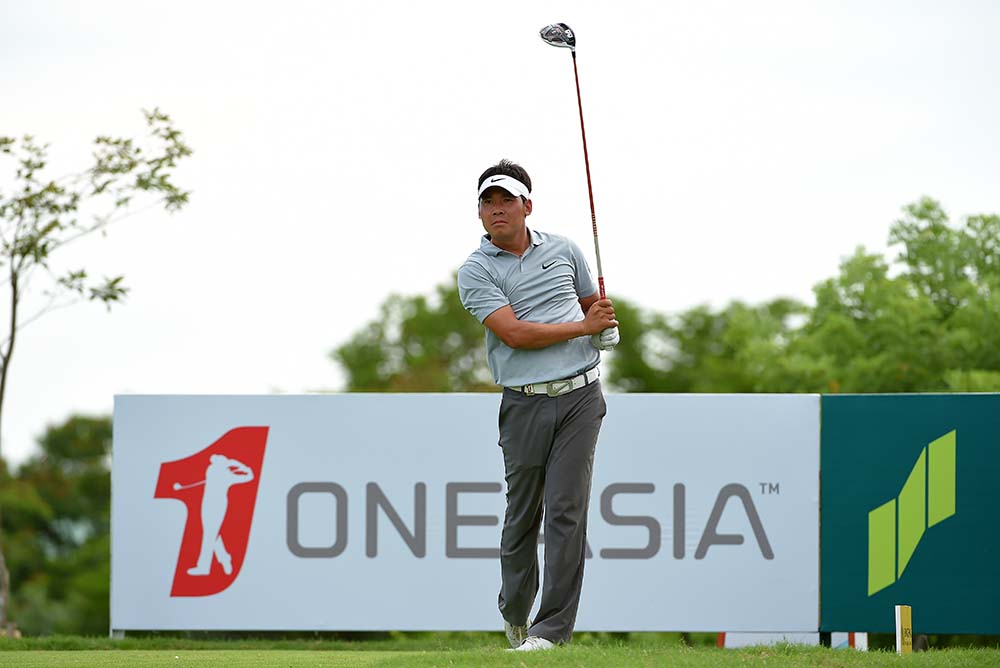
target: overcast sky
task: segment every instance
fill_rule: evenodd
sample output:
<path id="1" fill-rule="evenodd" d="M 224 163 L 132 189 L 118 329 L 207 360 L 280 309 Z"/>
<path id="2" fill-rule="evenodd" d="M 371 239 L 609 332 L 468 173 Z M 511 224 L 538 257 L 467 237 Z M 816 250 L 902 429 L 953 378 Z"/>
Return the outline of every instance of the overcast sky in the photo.
<path id="1" fill-rule="evenodd" d="M 811 300 L 811 289 L 859 245 L 884 251 L 888 230 L 903 205 L 929 194 L 954 216 L 1000 211 L 1000 2 L 985 1 L 531 2 L 75 2 L 0 0 L 0 135 L 32 134 L 52 145 L 53 177 L 85 167 L 94 136 L 142 132 L 141 109 L 158 106 L 171 115 L 196 152 L 177 174 L 180 184 L 194 192 L 189 206 L 178 215 L 146 212 L 61 252 L 59 268 L 85 267 L 96 276 L 124 273 L 132 292 L 126 304 L 109 312 L 92 303 L 56 311 L 23 330 L 12 367 L 2 426 L 3 453 L 16 464 L 29 456 L 43 428 L 75 413 L 108 414 L 115 394 L 308 392 L 342 388 L 343 375 L 327 354 L 374 317 L 389 293 L 428 293 L 451 274 L 480 241 L 475 189 L 478 173 L 504 156 L 524 164 L 534 180 L 532 227 L 573 237 L 591 256 L 590 218 L 570 54 L 538 39 L 540 27 L 561 20 L 574 27 L 607 292 L 661 312 L 786 296 Z M 10 163 L 0 163 L 0 190 L 11 181 Z"/>

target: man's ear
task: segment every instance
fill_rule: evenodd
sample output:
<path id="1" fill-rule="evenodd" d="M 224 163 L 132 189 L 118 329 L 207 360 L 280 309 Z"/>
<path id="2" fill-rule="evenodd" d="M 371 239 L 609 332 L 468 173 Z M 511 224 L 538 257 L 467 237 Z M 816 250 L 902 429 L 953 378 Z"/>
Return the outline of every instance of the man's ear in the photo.
<path id="1" fill-rule="evenodd" d="M 525 215 L 526 216 L 531 214 L 532 210 L 532 200 L 528 199 L 526 199 L 524 203 Z"/>

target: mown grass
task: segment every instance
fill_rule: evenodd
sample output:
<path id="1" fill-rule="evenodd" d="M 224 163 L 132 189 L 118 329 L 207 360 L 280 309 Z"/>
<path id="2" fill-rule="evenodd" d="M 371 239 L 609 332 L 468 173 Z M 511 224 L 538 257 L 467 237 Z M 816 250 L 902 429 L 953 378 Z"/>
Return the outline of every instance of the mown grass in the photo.
<path id="1" fill-rule="evenodd" d="M 0 650 L 39 650 L 62 651 L 95 650 L 149 650 L 168 649 L 209 650 L 248 650 L 259 649 L 315 651 L 346 650 L 359 651 L 436 651 L 477 650 L 494 647 L 506 648 L 506 638 L 500 632 L 398 632 L 376 633 L 276 633 L 264 634 L 217 632 L 188 632 L 176 635 L 164 633 L 128 633 L 125 639 L 115 640 L 104 637 L 61 636 L 57 635 L 16 639 L 0 638 Z M 686 645 L 714 646 L 716 634 L 644 633 L 599 633 L 585 632 L 575 634 L 573 644 L 579 646 L 626 644 L 636 647 L 678 647 Z"/>
<path id="2" fill-rule="evenodd" d="M 127 667 L 132 668 L 336 668 L 357 666 L 364 668 L 439 668 L 472 667 L 529 668 L 536 666 L 578 668 L 620 667 L 721 668 L 732 666 L 770 668 L 859 668 L 898 667 L 915 668 L 994 668 L 1000 664 L 1000 651 L 983 649 L 950 649 L 922 652 L 903 659 L 890 652 L 860 652 L 813 647 L 785 646 L 731 650 L 708 648 L 667 647 L 661 649 L 623 645 L 568 646 L 532 654 L 507 652 L 498 647 L 450 651 L 324 650 L 211 649 L 195 650 L 87 650 L 65 651 L 36 650 L 8 652 L 0 656 L 0 664 L 29 668 Z"/>
<path id="3" fill-rule="evenodd" d="M 174 668 L 269 668 L 337 668 L 350 666 L 386 668 L 437 668 L 474 667 L 529 668 L 536 666 L 576 668 L 619 667 L 721 668 L 730 666 L 772 668 L 876 668 L 884 666 L 915 668 L 994 668 L 1000 665 L 1000 649 L 947 648 L 918 653 L 903 659 L 888 651 L 861 652 L 789 645 L 723 650 L 707 645 L 687 646 L 681 643 L 679 634 L 579 634 L 572 645 L 541 653 L 513 653 L 505 651 L 503 635 L 496 633 L 437 633 L 429 634 L 391 634 L 376 640 L 355 641 L 324 638 L 259 638 L 227 639 L 155 636 L 120 639 L 64 637 L 0 639 L 0 666 L 73 668 L 95 666 L 149 668 L 167 666 Z M 707 635 L 692 640 L 705 642 L 711 637 Z"/>

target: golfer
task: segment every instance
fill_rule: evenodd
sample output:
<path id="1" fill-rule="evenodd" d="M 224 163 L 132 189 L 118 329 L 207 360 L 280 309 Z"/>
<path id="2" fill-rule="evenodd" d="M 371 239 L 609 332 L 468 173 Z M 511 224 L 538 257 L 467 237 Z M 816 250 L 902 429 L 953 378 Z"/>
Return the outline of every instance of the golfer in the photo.
<path id="1" fill-rule="evenodd" d="M 501 539 L 501 584 L 499 607 L 512 648 L 522 651 L 547 649 L 571 640 L 580 600 L 586 549 L 586 527 L 595 448 L 606 406 L 599 380 L 600 350 L 609 350 L 620 341 L 611 300 L 601 299 L 580 248 L 567 238 L 527 228 L 526 219 L 532 212 L 531 179 L 521 166 L 504 160 L 486 170 L 479 178 L 478 213 L 486 234 L 458 271 L 458 287 L 463 306 L 485 325 L 488 363 L 496 383 L 504 387 L 499 416 L 499 443 L 503 452 L 508 499 Z M 544 576 L 539 610 L 533 621 L 527 620 L 539 587 L 537 542 L 544 509 Z"/>

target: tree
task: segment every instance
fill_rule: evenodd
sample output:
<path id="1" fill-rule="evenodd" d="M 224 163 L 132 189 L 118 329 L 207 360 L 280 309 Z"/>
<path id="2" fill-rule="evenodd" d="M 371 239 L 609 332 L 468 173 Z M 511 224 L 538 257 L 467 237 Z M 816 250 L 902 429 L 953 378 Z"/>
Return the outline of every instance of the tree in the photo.
<path id="1" fill-rule="evenodd" d="M 956 227 L 934 199 L 924 198 L 903 208 L 904 215 L 890 229 L 889 242 L 899 253 L 893 260 L 860 249 L 843 261 L 837 275 L 814 286 L 815 307 L 782 297 L 757 305 L 733 302 L 718 310 L 702 305 L 671 316 L 649 311 L 618 297 L 614 299 L 623 341 L 607 359 L 604 376 L 611 388 L 628 392 L 900 392 L 1000 390 L 1000 352 L 996 332 L 1000 330 L 1000 216 L 975 214 Z M 383 304 L 381 316 L 332 355 L 348 370 L 348 390 L 439 391 L 486 389 L 493 386 L 485 369 L 482 327 L 462 309 L 453 283 L 437 287 L 437 306 L 429 307 L 425 298 L 393 296 Z"/>
<path id="2" fill-rule="evenodd" d="M 615 299 L 615 309 L 623 328 L 623 341 L 611 356 L 607 379 L 613 388 L 628 392 L 694 392 L 698 393 L 759 391 L 760 366 L 784 347 L 794 331 L 796 324 L 807 313 L 807 308 L 794 300 L 779 298 L 755 307 L 736 300 L 717 312 L 705 305 L 697 306 L 674 316 L 648 313 L 624 300 Z"/>
<path id="3" fill-rule="evenodd" d="M 904 214 L 890 229 L 889 244 L 900 249 L 894 263 L 860 249 L 842 263 L 839 275 L 815 286 L 816 304 L 804 325 L 760 381 L 771 391 L 882 392 L 1000 391 L 1000 346 L 996 345 L 1000 322 L 1000 264 L 996 254 L 1000 246 L 1000 217 L 993 215 L 968 216 L 961 225 L 953 226 L 937 201 L 926 197 L 903 208 Z"/>
<path id="4" fill-rule="evenodd" d="M 149 130 L 149 143 L 144 147 L 131 138 L 98 137 L 94 143 L 93 164 L 87 169 L 56 180 L 42 176 L 47 165 L 47 145 L 39 145 L 31 135 L 16 139 L 0 135 L 0 158 L 12 159 L 15 165 L 13 183 L 0 189 L 0 286 L 6 290 L 6 313 L 1 311 L 5 339 L 0 342 L 0 426 L 15 345 L 24 327 L 50 312 L 81 300 L 99 301 L 109 307 L 128 294 L 121 275 L 94 281 L 82 267 L 58 275 L 51 266 L 52 254 L 78 240 L 101 231 L 130 214 L 136 199 L 152 200 L 149 206 L 161 205 L 173 213 L 188 202 L 189 193 L 178 188 L 172 179 L 177 162 L 192 153 L 166 114 L 155 110 L 144 113 Z M 8 628 L 9 590 L 2 527 L 0 520 L 0 629 Z M 31 313 L 21 313 L 32 293 L 45 297 L 45 303 Z"/>
<path id="5" fill-rule="evenodd" d="M 620 345 L 605 357 L 604 377 L 612 389 L 629 392 L 754 392 L 753 356 L 783 345 L 796 319 L 802 319 L 806 307 L 791 300 L 779 299 L 756 308 L 735 301 L 719 314 L 702 305 L 672 318 L 645 310 L 625 298 L 613 298 L 623 337 Z M 462 307 L 454 281 L 435 287 L 435 297 L 391 295 L 381 306 L 380 315 L 330 355 L 347 373 L 346 391 L 436 392 L 497 390 L 486 364 L 484 328 Z"/>
<path id="6" fill-rule="evenodd" d="M 416 392 L 468 392 L 499 391 L 487 366 L 485 347 L 485 329 L 461 304 L 455 279 L 435 287 L 433 297 L 391 295 L 381 304 L 379 316 L 356 333 L 350 340 L 333 351 L 330 355 L 347 373 L 345 389 L 349 391 Z M 650 316 L 626 300 L 615 298 L 615 307 L 620 321 L 629 323 L 626 331 L 655 329 L 660 316 Z M 642 381 L 631 375 L 618 373 L 618 378 L 627 377 L 627 391 L 649 391 L 649 378 L 658 372 L 638 361 L 640 368 L 635 373 L 646 375 Z M 626 335 L 614 359 L 640 360 L 637 354 L 630 355 L 620 352 L 639 347 L 637 340 Z"/>
<path id="7" fill-rule="evenodd" d="M 497 389 L 486 364 L 483 327 L 462 307 L 454 280 L 436 287 L 434 299 L 420 295 L 408 297 L 393 294 L 381 305 L 379 317 L 353 336 L 350 341 L 333 351 L 330 356 L 347 371 L 346 390 L 351 391 L 413 392 L 450 392 L 493 391 Z"/>
<path id="8" fill-rule="evenodd" d="M 29 634 L 106 634 L 108 629 L 110 568 L 110 472 L 108 468 L 112 439 L 112 426 L 109 417 L 72 416 L 62 424 L 48 427 L 38 442 L 39 452 L 24 463 L 13 477 L 4 482 L 2 500 L 6 508 L 7 542 L 12 580 L 15 584 L 12 593 L 12 609 L 22 629 Z"/>

